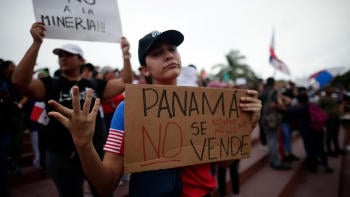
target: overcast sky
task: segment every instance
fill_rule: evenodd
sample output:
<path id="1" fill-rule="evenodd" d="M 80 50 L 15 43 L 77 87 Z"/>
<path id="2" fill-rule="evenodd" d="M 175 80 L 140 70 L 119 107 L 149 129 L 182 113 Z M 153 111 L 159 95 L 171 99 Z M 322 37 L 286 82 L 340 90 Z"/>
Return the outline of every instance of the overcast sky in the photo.
<path id="1" fill-rule="evenodd" d="M 350 0 L 209 0 L 118 0 L 123 33 L 129 40 L 131 47 L 133 69 L 137 70 L 139 66 L 137 59 L 137 51 L 138 39 L 153 30 L 163 31 L 169 29 L 177 29 L 185 35 L 185 41 L 179 48 L 183 65 L 194 64 L 200 69 L 204 69 L 209 73 L 212 66 L 216 64 L 226 63 L 225 55 L 232 49 L 239 50 L 246 58 L 245 62 L 260 76 L 264 78 L 272 76 L 274 72 L 268 61 L 272 31 L 275 27 L 275 47 L 277 56 L 289 66 L 292 76 L 288 77 L 282 73 L 276 73 L 275 78 L 280 79 L 294 79 L 307 76 L 323 68 L 342 66 L 350 67 Z M 35 19 L 31 0 L 0 0 L 1 4 L 0 9 L 1 32 L 0 41 L 0 58 L 11 60 L 18 63 L 32 42 L 29 30 Z M 46 39 L 39 54 L 38 63 L 38 68 L 47 67 L 51 68 L 51 73 L 58 68 L 57 57 L 51 53 L 52 49 L 68 42 L 79 44 L 83 48 L 87 61 L 100 66 L 109 65 L 120 68 L 122 63 L 119 43 L 101 43 L 93 42 Z"/>

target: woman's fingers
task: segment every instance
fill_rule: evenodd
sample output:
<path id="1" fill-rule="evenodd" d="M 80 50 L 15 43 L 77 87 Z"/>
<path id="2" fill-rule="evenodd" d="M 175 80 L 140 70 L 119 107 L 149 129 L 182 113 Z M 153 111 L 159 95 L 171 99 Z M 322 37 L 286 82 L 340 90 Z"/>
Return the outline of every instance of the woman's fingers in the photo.
<path id="1" fill-rule="evenodd" d="M 48 103 L 49 105 L 53 107 L 56 111 L 49 112 L 48 115 L 55 118 L 60 122 L 66 127 L 68 128 L 69 124 L 69 119 L 71 118 L 72 114 L 72 110 L 69 109 L 63 106 L 57 102 L 53 100 L 49 100 Z"/>
<path id="2" fill-rule="evenodd" d="M 258 99 L 254 97 L 241 97 L 240 100 L 241 101 L 239 105 L 240 105 L 241 109 L 244 111 L 260 111 L 262 107 L 261 101 Z"/>
<path id="3" fill-rule="evenodd" d="M 246 93 L 251 96 L 255 98 L 259 97 L 258 96 L 258 92 L 255 90 L 250 90 L 248 89 Z"/>
<path id="4" fill-rule="evenodd" d="M 92 99 L 93 94 L 93 90 L 90 88 L 89 87 L 86 91 L 86 97 L 83 107 L 83 113 L 84 115 L 88 115 L 90 110 Z"/>
<path id="5" fill-rule="evenodd" d="M 77 86 L 73 86 L 72 89 L 72 103 L 73 111 L 74 115 L 78 116 L 81 110 L 80 101 L 80 99 L 79 88 Z"/>
<path id="6" fill-rule="evenodd" d="M 58 112 L 63 116 L 69 119 L 71 118 L 72 114 L 72 110 L 66 107 L 65 107 L 59 103 L 53 100 L 49 100 L 48 103 L 51 106 Z"/>
<path id="7" fill-rule="evenodd" d="M 99 111 L 100 101 L 100 99 L 96 99 L 94 105 L 94 106 L 90 114 L 91 118 L 95 120 L 97 115 Z"/>

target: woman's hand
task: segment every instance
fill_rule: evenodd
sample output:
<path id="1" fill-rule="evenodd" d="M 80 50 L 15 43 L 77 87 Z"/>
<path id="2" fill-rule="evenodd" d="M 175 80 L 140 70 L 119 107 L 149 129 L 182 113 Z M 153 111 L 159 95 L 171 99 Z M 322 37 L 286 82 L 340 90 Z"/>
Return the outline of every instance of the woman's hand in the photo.
<path id="1" fill-rule="evenodd" d="M 247 90 L 248 97 L 241 97 L 240 100 L 240 104 L 239 104 L 242 111 L 252 112 L 251 113 L 251 118 L 252 128 L 253 130 L 256 126 L 260 118 L 261 113 L 262 105 L 261 101 L 258 98 L 258 92 L 254 90 Z"/>
<path id="2" fill-rule="evenodd" d="M 73 110 L 63 106 L 54 100 L 51 100 L 47 103 L 50 105 L 57 111 L 55 112 L 49 112 L 48 115 L 55 118 L 60 122 L 69 130 L 71 134 L 76 147 L 81 148 L 87 147 L 92 144 L 92 141 L 95 128 L 96 119 L 99 109 L 100 100 L 96 99 L 92 110 L 90 113 L 90 107 L 92 104 L 93 89 L 87 88 L 86 99 L 81 110 L 80 105 L 80 96 L 79 89 L 76 85 L 72 88 L 73 96 L 72 100 L 72 104 Z"/>
<path id="3" fill-rule="evenodd" d="M 33 41 L 41 44 L 43 40 L 44 36 L 45 38 L 45 33 L 46 29 L 44 23 L 40 22 L 34 22 L 30 30 L 31 36 L 32 34 Z"/>

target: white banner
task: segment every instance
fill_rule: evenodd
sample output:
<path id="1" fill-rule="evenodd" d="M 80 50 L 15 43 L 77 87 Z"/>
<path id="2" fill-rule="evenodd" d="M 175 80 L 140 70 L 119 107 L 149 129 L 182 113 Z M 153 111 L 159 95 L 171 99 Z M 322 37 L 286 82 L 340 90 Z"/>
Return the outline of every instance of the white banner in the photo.
<path id="1" fill-rule="evenodd" d="M 40 21 L 44 23 L 47 29 L 46 34 L 46 38 L 92 41 L 109 42 L 119 42 L 122 35 L 121 25 L 117 0 L 33 0 L 33 4 L 36 21 Z"/>

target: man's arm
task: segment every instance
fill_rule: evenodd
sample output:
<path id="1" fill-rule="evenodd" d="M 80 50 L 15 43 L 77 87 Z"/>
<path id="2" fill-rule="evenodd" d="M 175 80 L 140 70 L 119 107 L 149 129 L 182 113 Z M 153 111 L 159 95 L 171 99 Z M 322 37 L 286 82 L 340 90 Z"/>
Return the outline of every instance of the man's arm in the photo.
<path id="1" fill-rule="evenodd" d="M 30 31 L 33 38 L 33 42 L 29 48 L 26 52 L 24 56 L 17 66 L 12 76 L 12 82 L 21 93 L 27 96 L 36 100 L 43 100 L 45 97 L 45 88 L 43 83 L 39 80 L 32 77 L 35 64 L 37 59 L 38 53 L 45 35 L 44 33 L 45 29 L 44 25 L 40 22 L 35 22 L 32 26 Z"/>
<path id="2" fill-rule="evenodd" d="M 129 43 L 125 37 L 122 37 L 121 43 L 121 47 L 123 55 L 123 63 L 124 61 L 123 67 L 120 73 L 121 77 L 121 79 L 116 79 L 108 80 L 103 95 L 103 100 L 108 100 L 121 93 L 125 90 L 125 83 L 132 83 L 133 78 L 133 74 L 131 66 L 130 59 L 131 56 L 129 52 L 130 47 Z"/>
<path id="3" fill-rule="evenodd" d="M 122 37 L 121 42 L 121 46 L 123 57 L 123 67 L 120 73 L 121 78 L 123 79 L 124 83 L 132 83 L 133 78 L 133 74 L 130 61 L 131 55 L 129 51 L 130 47 L 130 45 L 126 38 L 124 37 Z"/>

